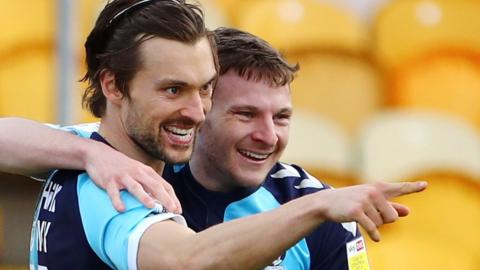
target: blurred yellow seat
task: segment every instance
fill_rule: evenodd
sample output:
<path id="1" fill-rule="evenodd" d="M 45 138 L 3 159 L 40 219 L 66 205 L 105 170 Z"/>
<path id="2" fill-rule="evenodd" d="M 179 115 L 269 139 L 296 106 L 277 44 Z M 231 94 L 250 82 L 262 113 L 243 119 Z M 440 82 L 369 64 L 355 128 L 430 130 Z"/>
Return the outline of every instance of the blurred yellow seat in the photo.
<path id="1" fill-rule="evenodd" d="M 368 243 L 369 255 L 373 269 L 410 270 L 434 269 L 441 270 L 453 269 L 474 270 L 480 266 L 480 231 L 477 226 L 480 222 L 480 140 L 473 128 L 459 119 L 433 114 L 415 112 L 390 112 L 380 116 L 370 122 L 364 129 L 359 141 L 358 150 L 358 165 L 360 178 L 365 182 L 378 181 L 394 181 L 427 180 L 430 186 L 423 193 L 399 197 L 396 201 L 408 205 L 412 212 L 407 218 L 381 228 L 382 239 L 381 243 Z"/>
<path id="2" fill-rule="evenodd" d="M 26 47 L 11 51 L 9 55 L 0 55 L 4 59 L 0 64 L 0 116 L 21 116 L 41 121 L 52 122 L 55 118 L 55 84 L 54 79 L 55 70 L 53 52 L 53 43 L 48 44 L 39 44 Z"/>
<path id="3" fill-rule="evenodd" d="M 0 34 L 0 54 L 5 51 L 9 51 L 21 44 L 38 43 L 44 43 L 53 39 L 55 35 L 56 11 L 55 6 L 57 2 L 49 0 L 37 0 L 35 1 L 0 1 L 0 25 L 4 26 Z M 0 59 L 1 64 L 2 59 Z"/>
<path id="4" fill-rule="evenodd" d="M 368 45 L 367 27 L 361 23 L 360 19 L 340 8 L 313 0 L 263 0 L 256 1 L 244 6 L 243 15 L 237 26 L 242 29 L 257 35 L 263 38 L 269 42 L 276 48 L 289 53 L 315 49 L 336 48 L 357 52 L 365 50 Z"/>
<path id="5" fill-rule="evenodd" d="M 208 28 L 213 30 L 214 29 L 221 26 L 226 26 L 230 25 L 230 22 L 225 8 L 217 3 L 217 1 L 213 0 L 201 0 L 199 1 L 203 9 L 205 17 L 205 24 Z"/>
<path id="6" fill-rule="evenodd" d="M 470 122 L 480 129 L 480 51 L 476 53 L 463 50 L 447 50 L 420 57 L 414 61 L 409 62 L 396 68 L 392 73 L 390 84 L 390 101 L 393 106 L 438 111 L 458 116 Z"/>
<path id="7" fill-rule="evenodd" d="M 38 1 L 1 1 L 0 6 L 0 24 L 6 26 L 0 33 L 0 116 L 15 115 L 27 117 L 43 121 L 52 121 L 54 114 L 54 60 L 53 56 L 55 32 L 55 2 L 44 0 Z"/>
<path id="8" fill-rule="evenodd" d="M 480 2 L 468 0 L 411 0 L 407 1 L 401 0 L 396 0 L 387 5 L 379 14 L 374 25 L 374 46 L 377 59 L 388 68 L 390 68 L 416 57 L 416 55 L 444 48 L 463 48 L 476 51 L 480 50 L 480 36 L 477 31 L 480 27 Z"/>
<path id="9" fill-rule="evenodd" d="M 0 34 L 0 116 L 8 116 L 12 115 L 26 117 L 42 121 L 56 122 L 56 105 L 57 100 L 56 77 L 58 73 L 55 57 L 57 22 L 57 2 L 46 0 L 36 1 L 0 1 L 0 25 L 8 25 Z M 83 63 L 83 45 L 84 39 L 90 30 L 98 13 L 105 6 L 105 1 L 97 0 L 86 0 L 76 3 L 75 17 L 70 19 L 75 20 L 75 25 L 79 30 L 75 39 L 76 51 L 78 55 L 78 74 L 75 78 L 81 78 L 85 70 Z M 77 84 L 77 94 L 78 106 L 71 110 L 80 110 L 80 97 L 85 84 Z M 76 120 L 93 120 L 87 113 L 83 112 L 83 117 Z"/>
<path id="10" fill-rule="evenodd" d="M 0 270 L 28 270 L 29 268 L 29 266 L 25 265 L 19 266 L 21 265 L 0 265 Z"/>
<path id="11" fill-rule="evenodd" d="M 256 34 L 270 42 L 273 46 L 284 52 L 287 58 L 291 62 L 300 64 L 300 70 L 292 86 L 295 107 L 331 120 L 336 122 L 351 135 L 355 133 L 357 127 L 383 104 L 382 78 L 374 63 L 369 59 L 368 52 L 370 38 L 367 27 L 361 20 L 345 10 L 335 6 L 312 0 L 286 0 L 282 1 L 264 0 L 249 5 L 245 10 L 244 15 L 238 24 L 241 28 Z"/>
<path id="12" fill-rule="evenodd" d="M 238 21 L 244 16 L 245 12 L 244 13 L 245 8 L 252 4 L 264 0 L 244 0 L 240 1 L 236 0 L 207 0 L 217 7 L 221 11 L 222 15 L 221 15 L 226 24 L 223 26 L 229 25 L 238 26 Z M 205 0 L 201 0 L 203 5 Z M 208 14 L 206 18 L 208 21 Z"/>
<path id="13" fill-rule="evenodd" d="M 300 109 L 295 109 L 291 124 L 289 143 L 282 157 L 282 161 L 300 165 L 319 180 L 335 187 L 340 187 L 355 184 L 350 167 L 351 140 L 344 130 L 332 121 L 321 117 L 304 112 Z"/>
<path id="14" fill-rule="evenodd" d="M 480 128 L 480 69 L 480 36 L 477 31 L 480 27 L 480 2 L 467 0 L 419 0 L 405 1 L 397 0 L 390 3 L 378 16 L 374 28 L 374 44 L 376 59 L 387 69 L 390 80 L 387 85 L 390 104 L 397 107 L 415 108 L 443 112 L 462 117 Z"/>
<path id="15" fill-rule="evenodd" d="M 354 135 L 358 128 L 384 105 L 383 81 L 377 69 L 368 59 L 345 53 L 337 52 L 318 52 L 295 56 L 301 68 L 296 78 L 292 84 L 294 106 L 337 122 L 350 135 Z"/>

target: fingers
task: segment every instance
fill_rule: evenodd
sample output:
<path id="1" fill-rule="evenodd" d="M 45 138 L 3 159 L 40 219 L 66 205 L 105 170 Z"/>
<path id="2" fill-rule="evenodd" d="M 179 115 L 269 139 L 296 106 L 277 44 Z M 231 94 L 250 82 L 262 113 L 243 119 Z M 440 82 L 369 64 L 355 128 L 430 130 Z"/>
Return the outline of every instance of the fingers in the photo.
<path id="1" fill-rule="evenodd" d="M 149 191 L 151 195 L 156 199 L 169 211 L 177 214 L 181 213 L 181 208 L 180 203 L 174 192 L 173 188 L 170 184 L 154 171 L 152 170 L 148 176 L 151 177 L 145 177 L 140 180 L 145 189 Z"/>
<path id="2" fill-rule="evenodd" d="M 125 206 L 121 200 L 120 194 L 120 190 L 125 188 L 145 206 L 151 208 L 155 206 L 155 199 L 159 201 L 168 211 L 175 213 L 181 213 L 181 207 L 178 199 L 170 184 L 165 181 L 154 169 L 138 161 L 132 159 L 119 152 L 108 147 L 103 144 L 99 144 L 105 146 L 101 155 L 95 154 L 98 149 L 91 153 L 86 160 L 88 161 L 85 166 L 87 172 L 98 186 L 106 190 L 110 198 L 115 209 L 120 212 L 125 210 Z M 100 159 L 96 158 L 99 156 L 103 157 Z"/>
<path id="3" fill-rule="evenodd" d="M 392 202 L 390 202 L 391 206 L 395 209 L 398 214 L 399 217 L 403 217 L 407 216 L 410 212 L 410 209 L 406 206 L 398 203 Z"/>
<path id="4" fill-rule="evenodd" d="M 121 212 L 125 211 L 125 207 L 120 197 L 120 193 L 119 188 L 116 184 L 115 182 L 111 181 L 107 184 L 106 189 L 106 191 L 112 202 L 113 207 L 119 212 Z"/>
<path id="5" fill-rule="evenodd" d="M 398 214 L 397 210 L 391 205 L 392 204 L 384 199 L 379 202 L 375 202 L 375 208 L 377 209 L 378 213 L 381 217 L 382 223 L 381 225 L 388 223 L 392 223 L 396 221 L 399 217 L 399 212 Z"/>
<path id="6" fill-rule="evenodd" d="M 150 208 L 155 207 L 155 198 L 170 212 L 175 213 L 181 213 L 181 208 L 180 203 L 174 192 L 172 186 L 166 182 L 157 173 L 156 176 L 157 180 L 147 176 L 139 177 L 137 181 L 129 176 L 124 176 L 119 180 L 114 180 L 108 181 L 105 187 L 115 209 L 120 212 L 125 211 L 125 206 L 122 201 L 120 195 L 120 191 L 123 187 L 141 202 L 145 207 Z"/>
<path id="7" fill-rule="evenodd" d="M 368 205 L 367 207 L 366 205 L 364 212 L 367 217 L 374 223 L 376 228 L 380 227 L 380 226 L 384 224 L 383 219 L 379 211 L 372 205 Z"/>
<path id="8" fill-rule="evenodd" d="M 130 177 L 125 175 L 122 179 L 123 186 L 135 197 L 145 206 L 148 208 L 152 208 L 155 206 L 155 202 L 153 198 L 147 193 L 141 184 Z"/>
<path id="9" fill-rule="evenodd" d="M 419 192 L 425 190 L 428 184 L 427 182 L 423 181 L 418 181 L 416 182 L 410 182 L 388 183 L 384 183 L 380 182 L 376 184 L 382 191 L 387 199 L 388 199 L 408 194 Z"/>
<path id="10" fill-rule="evenodd" d="M 165 189 L 169 195 L 173 200 L 175 206 L 175 210 L 174 213 L 181 214 L 182 212 L 182 210 L 180 202 L 175 193 L 173 188 L 169 183 L 168 186 L 165 187 Z"/>
<path id="11" fill-rule="evenodd" d="M 380 241 L 381 237 L 376 225 L 375 224 L 366 214 L 360 214 L 356 221 L 362 226 L 369 235 L 369 236 L 373 241 L 378 242 Z"/>
<path id="12" fill-rule="evenodd" d="M 399 216 L 397 212 L 393 206 L 386 200 L 382 193 L 375 189 L 370 189 L 368 192 L 368 199 L 363 204 L 363 209 L 364 213 L 369 220 L 375 225 L 375 229 L 370 228 L 369 234 L 371 234 L 373 240 L 377 239 L 376 237 L 380 235 L 375 231 L 381 226 L 387 223 L 391 223 L 397 220 Z"/>
<path id="13" fill-rule="evenodd" d="M 426 182 L 387 183 L 381 182 L 373 184 L 367 184 L 337 189 L 329 193 L 325 192 L 319 192 L 327 202 L 323 205 L 329 206 L 326 215 L 327 219 L 338 222 L 357 221 L 365 230 L 373 241 L 380 241 L 380 235 L 378 228 L 384 224 L 395 222 L 400 217 L 408 215 L 409 211 L 408 207 L 401 204 L 389 201 L 389 198 L 424 190 L 428 186 Z"/>
<path id="14" fill-rule="evenodd" d="M 169 184 L 160 185 L 162 184 L 157 183 L 154 187 L 150 186 L 149 190 L 151 190 L 151 195 L 161 203 L 169 212 L 178 213 L 179 210 L 177 205 L 175 201 L 172 199 L 172 195 L 168 192 L 167 193 L 166 186 L 164 186 Z"/>
<path id="15" fill-rule="evenodd" d="M 408 207 L 404 205 L 398 203 L 392 202 L 387 202 L 387 203 L 377 206 L 380 209 L 376 209 L 370 205 L 365 210 L 365 214 L 361 215 L 357 221 L 365 230 L 369 235 L 372 240 L 377 242 L 381 240 L 380 235 L 378 228 L 384 224 L 388 223 L 392 223 L 396 221 L 399 217 L 403 217 L 408 215 L 410 211 Z"/>

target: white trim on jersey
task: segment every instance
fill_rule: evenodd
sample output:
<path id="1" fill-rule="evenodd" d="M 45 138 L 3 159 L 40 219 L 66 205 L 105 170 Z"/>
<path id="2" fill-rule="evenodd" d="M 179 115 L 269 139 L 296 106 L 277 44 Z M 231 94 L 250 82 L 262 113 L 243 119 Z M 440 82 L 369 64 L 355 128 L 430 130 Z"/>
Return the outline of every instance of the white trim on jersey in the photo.
<path id="1" fill-rule="evenodd" d="M 275 178 L 295 177 L 301 177 L 300 173 L 292 166 L 284 163 L 280 163 L 283 168 L 284 166 L 284 169 L 278 171 L 273 174 L 270 175 L 270 177 Z"/>
<path id="2" fill-rule="evenodd" d="M 343 222 L 345 223 L 341 223 L 342 227 L 346 230 L 350 232 L 355 238 L 357 235 L 357 223 L 355 222 Z"/>
<path id="3" fill-rule="evenodd" d="M 140 223 L 136 225 L 136 226 L 130 235 L 128 241 L 128 251 L 127 255 L 128 269 L 131 270 L 137 270 L 137 261 L 138 251 L 140 239 L 145 231 L 152 225 L 159 222 L 165 221 L 170 219 L 182 225 L 187 226 L 186 221 L 183 216 L 170 213 L 163 213 L 159 214 L 154 214 L 146 218 Z"/>

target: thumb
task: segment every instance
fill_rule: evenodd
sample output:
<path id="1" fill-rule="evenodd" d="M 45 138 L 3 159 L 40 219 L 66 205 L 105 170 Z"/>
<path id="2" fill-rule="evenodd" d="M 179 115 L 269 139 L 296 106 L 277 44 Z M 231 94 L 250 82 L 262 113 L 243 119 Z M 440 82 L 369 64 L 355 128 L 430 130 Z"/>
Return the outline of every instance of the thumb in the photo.
<path id="1" fill-rule="evenodd" d="M 394 202 L 390 202 L 391 206 L 397 211 L 399 217 L 403 217 L 407 216 L 410 212 L 410 209 L 406 206 L 402 204 Z"/>

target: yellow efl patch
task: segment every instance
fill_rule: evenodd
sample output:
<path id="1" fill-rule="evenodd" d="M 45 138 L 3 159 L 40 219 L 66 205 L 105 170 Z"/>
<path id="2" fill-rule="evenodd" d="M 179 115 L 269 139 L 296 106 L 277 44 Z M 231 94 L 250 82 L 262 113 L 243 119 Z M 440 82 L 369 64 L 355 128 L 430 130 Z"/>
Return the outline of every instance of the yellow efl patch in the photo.
<path id="1" fill-rule="evenodd" d="M 368 261 L 365 243 L 363 237 L 360 237 L 356 239 L 351 241 L 346 244 L 348 262 L 349 270 L 370 270 L 369 262 Z"/>

